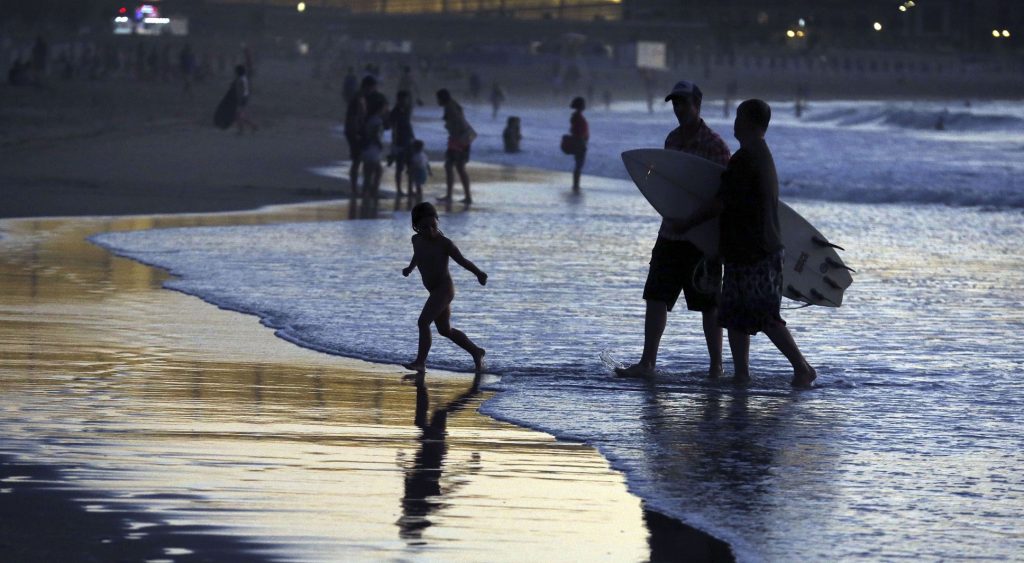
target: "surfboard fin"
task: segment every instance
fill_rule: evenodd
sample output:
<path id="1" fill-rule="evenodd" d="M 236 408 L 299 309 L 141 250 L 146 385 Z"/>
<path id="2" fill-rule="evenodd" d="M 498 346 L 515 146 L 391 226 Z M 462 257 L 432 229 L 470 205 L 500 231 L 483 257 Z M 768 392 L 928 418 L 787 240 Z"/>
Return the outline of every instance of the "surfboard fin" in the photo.
<path id="1" fill-rule="evenodd" d="M 830 267 L 844 269 L 856 274 L 856 270 L 830 257 L 825 260 Z"/>
<path id="2" fill-rule="evenodd" d="M 792 285 L 788 285 L 786 289 L 787 296 L 793 299 L 802 300 L 807 298 L 798 290 Z"/>
<path id="3" fill-rule="evenodd" d="M 812 288 L 810 291 L 812 296 L 816 299 L 820 301 L 826 301 L 838 307 L 839 304 L 827 297 L 822 294 L 817 290 Z"/>
<path id="4" fill-rule="evenodd" d="M 845 248 L 830 242 L 823 238 L 818 236 L 813 236 L 812 241 L 819 246 L 825 247 L 829 247 L 845 251 Z"/>
<path id="5" fill-rule="evenodd" d="M 826 284 L 835 289 L 840 290 L 846 289 L 833 279 L 826 275 L 827 276 L 823 276 L 823 280 L 824 280 Z"/>

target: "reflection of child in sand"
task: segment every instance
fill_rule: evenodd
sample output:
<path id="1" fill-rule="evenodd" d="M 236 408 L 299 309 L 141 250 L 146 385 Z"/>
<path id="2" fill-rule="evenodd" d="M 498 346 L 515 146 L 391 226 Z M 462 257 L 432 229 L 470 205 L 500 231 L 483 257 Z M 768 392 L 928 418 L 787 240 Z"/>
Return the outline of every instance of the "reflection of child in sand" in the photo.
<path id="1" fill-rule="evenodd" d="M 419 339 L 418 353 L 415 360 L 402 366 L 418 372 L 425 370 L 425 362 L 432 343 L 430 324 L 435 324 L 440 334 L 447 337 L 472 355 L 477 372 L 482 371 L 485 349 L 476 346 L 464 333 L 450 326 L 450 304 L 454 297 L 454 286 L 448 267 L 448 257 L 477 276 L 479 283 L 485 286 L 488 276 L 471 262 L 463 257 L 456 245 L 439 231 L 437 210 L 430 203 L 424 202 L 415 206 L 411 211 L 413 228 L 417 232 L 412 238 L 414 254 L 409 266 L 402 270 L 403 276 L 408 276 L 414 268 L 419 268 L 424 286 L 430 293 L 418 319 Z"/>

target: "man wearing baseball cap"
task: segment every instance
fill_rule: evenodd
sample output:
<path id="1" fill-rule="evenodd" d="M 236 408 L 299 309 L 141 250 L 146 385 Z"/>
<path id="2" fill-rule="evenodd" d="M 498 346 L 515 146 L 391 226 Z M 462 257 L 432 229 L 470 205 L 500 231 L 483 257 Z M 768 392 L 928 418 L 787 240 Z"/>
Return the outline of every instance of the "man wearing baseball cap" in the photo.
<path id="1" fill-rule="evenodd" d="M 618 375 L 628 377 L 647 377 L 654 374 L 660 341 L 666 325 L 668 312 L 672 310 L 680 293 L 684 293 L 687 309 L 702 312 L 703 328 L 710 358 L 709 377 L 718 377 L 722 372 L 723 331 L 717 322 L 718 293 L 722 274 L 721 263 L 707 257 L 680 232 L 674 223 L 663 219 L 651 256 L 649 272 L 643 294 L 646 304 L 644 348 L 640 361 L 632 366 L 615 369 Z M 676 83 L 664 100 L 672 103 L 679 126 L 669 133 L 664 144 L 664 149 L 681 151 L 727 166 L 731 155 L 729 148 L 722 138 L 709 128 L 700 116 L 702 92 L 694 82 L 683 80 Z"/>

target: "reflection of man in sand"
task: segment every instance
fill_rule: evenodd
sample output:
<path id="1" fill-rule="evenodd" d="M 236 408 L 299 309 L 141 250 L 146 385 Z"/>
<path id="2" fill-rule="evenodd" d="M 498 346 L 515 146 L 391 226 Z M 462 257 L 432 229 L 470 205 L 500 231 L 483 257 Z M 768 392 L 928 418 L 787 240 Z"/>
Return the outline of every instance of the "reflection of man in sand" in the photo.
<path id="1" fill-rule="evenodd" d="M 402 501 L 402 515 L 397 524 L 400 529 L 400 537 L 407 540 L 418 540 L 422 538 L 423 531 L 432 524 L 427 517 L 444 505 L 443 498 L 444 492 L 440 482 L 443 472 L 442 468 L 447 453 L 446 434 L 448 416 L 456 413 L 466 407 L 479 392 L 480 374 L 476 375 L 469 389 L 446 406 L 435 411 L 428 421 L 429 397 L 423 374 L 418 373 L 415 380 L 417 389 L 415 423 L 422 431 L 419 441 L 420 447 L 414 458 L 413 466 L 406 470 L 405 491 Z M 479 455 L 474 454 L 475 461 Z"/>
<path id="2" fill-rule="evenodd" d="M 722 267 L 717 261 L 709 260 L 699 249 L 673 228 L 673 224 L 663 219 L 651 257 L 649 272 L 643 295 L 646 302 L 644 346 L 642 357 L 638 363 L 627 368 L 616 368 L 616 374 L 628 377 L 646 377 L 654 374 L 660 342 L 668 316 L 682 291 L 689 310 L 702 312 L 703 328 L 710 358 L 709 377 L 716 377 L 722 373 L 722 330 L 717 323 L 717 293 Z M 679 81 L 665 99 L 672 102 L 679 126 L 669 133 L 665 141 L 665 149 L 682 151 L 725 166 L 730 158 L 729 148 L 721 138 L 704 123 L 700 116 L 702 92 L 696 85 L 688 81 Z"/>

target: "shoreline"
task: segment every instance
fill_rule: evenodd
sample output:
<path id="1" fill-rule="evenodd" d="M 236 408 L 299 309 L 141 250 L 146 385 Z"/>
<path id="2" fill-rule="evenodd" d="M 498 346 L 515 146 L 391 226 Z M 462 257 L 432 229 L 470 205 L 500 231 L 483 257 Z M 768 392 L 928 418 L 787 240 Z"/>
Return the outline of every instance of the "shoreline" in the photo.
<path id="1" fill-rule="evenodd" d="M 690 528 L 675 520 L 645 509 L 640 509 L 635 523 L 647 527 L 649 556 L 651 560 L 659 560 L 679 549 L 684 549 L 698 559 L 713 561 L 732 559 L 727 545 L 698 530 Z M 230 534 L 216 536 L 216 527 L 204 526 L 191 531 L 172 526 L 165 529 L 160 527 L 146 529 L 152 536 L 152 541 L 139 545 L 138 549 L 173 548 L 184 543 L 184 548 L 194 552 L 199 561 L 211 552 L 239 556 L 256 548 L 262 542 L 252 543 L 244 535 L 240 537 Z M 128 217 L 113 221 L 150 223 L 137 225 L 131 228 L 149 228 L 177 223 L 194 224 L 199 222 L 216 224 L 247 223 L 259 216 L 290 215 L 294 220 L 296 212 L 300 220 L 325 220 L 325 215 L 340 214 L 339 206 L 330 205 L 326 211 L 323 204 L 303 204 L 295 206 L 276 206 L 255 211 L 208 215 L 201 217 L 182 215 L 142 218 Z M 79 526 L 80 533 L 67 541 L 84 541 L 95 535 L 93 530 L 103 529 L 108 530 L 117 524 L 116 519 L 106 519 L 101 522 L 93 522 L 91 513 L 83 511 L 75 517 L 84 520 L 75 525 L 75 519 L 67 525 L 72 528 Z M 146 285 L 156 288 L 147 291 L 154 291 L 158 294 L 171 294 L 180 296 L 171 301 L 194 301 L 196 308 L 212 308 L 208 304 L 185 294 L 162 291 L 160 285 L 167 276 L 160 271 L 147 266 L 139 265 L 132 270 L 140 268 L 147 269 L 160 275 L 148 274 Z M 50 506 L 54 503 L 74 502 L 70 493 L 66 494 L 60 491 L 51 491 L 41 483 L 38 487 L 30 486 L 28 494 L 41 495 L 39 503 L 33 506 Z M 334 364 L 340 357 L 317 352 L 311 352 L 303 348 L 299 348 L 275 336 L 266 327 L 256 326 L 255 330 L 287 347 L 296 348 L 301 356 L 312 354 L 320 358 L 315 361 Z M 19 526 L 12 530 L 3 530 L 3 537 L 17 538 L 36 533 L 38 529 L 19 525 L 23 521 L 3 519 Z M 587 450 L 607 467 L 607 461 L 589 446 L 555 442 L 552 437 L 551 442 L 559 445 L 556 452 L 568 448 L 572 451 Z M 16 219 L 2 220 L 5 230 L 11 231 L 20 223 L 39 223 L 64 222 L 59 220 Z M 58 465 L 43 464 L 38 471 L 40 476 L 48 479 L 60 473 Z M 210 542 L 187 543 L 180 534 L 207 534 L 212 532 L 214 536 L 202 536 Z M 233 325 L 245 320 L 237 313 L 224 311 L 216 314 L 238 319 L 227 323 Z M 494 421 L 488 425 L 504 424 L 478 413 L 473 407 L 474 416 Z M 390 366 L 370 364 L 372 371 L 388 370 Z M 614 471 L 619 487 L 624 487 L 624 476 Z M 97 222 L 97 218 L 78 218 L 70 222 Z M 558 472 L 559 463 L 552 458 L 553 465 L 547 471 Z M 640 499 L 622 491 L 632 499 L 631 503 L 642 504 Z M 520 430 L 529 435 L 543 435 L 533 430 Z M 108 254 L 106 250 L 93 246 L 96 252 Z M 19 539 L 7 540 L 14 545 L 19 545 Z M 347 364 L 353 361 L 345 358 L 341 361 Z M 566 494 L 563 489 L 559 487 L 558 494 Z M 6 468 L 21 467 L 7 464 Z M 106 223 L 104 227 L 110 227 L 112 223 Z M 247 320 L 246 324 L 258 324 Z M 578 487 L 583 482 L 576 482 Z M 582 533 L 577 530 L 574 534 Z"/>

